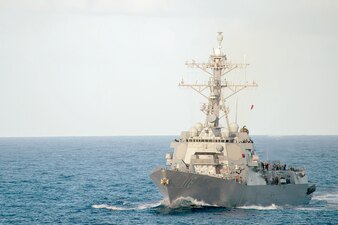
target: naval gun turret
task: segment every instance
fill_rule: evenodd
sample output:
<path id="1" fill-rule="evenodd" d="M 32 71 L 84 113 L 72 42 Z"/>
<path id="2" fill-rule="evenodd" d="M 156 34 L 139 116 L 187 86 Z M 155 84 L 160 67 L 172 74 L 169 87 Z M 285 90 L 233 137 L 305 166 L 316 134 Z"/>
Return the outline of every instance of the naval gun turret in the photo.
<path id="1" fill-rule="evenodd" d="M 181 132 L 180 138 L 173 141 L 170 146 L 174 151 L 166 155 L 167 167 L 154 170 L 150 176 L 159 189 L 171 203 L 181 197 L 190 197 L 212 205 L 231 207 L 246 205 L 267 205 L 276 204 L 281 205 L 285 204 L 292 205 L 304 204 L 309 202 L 315 189 L 314 185 L 310 186 L 304 169 L 289 168 L 279 163 L 262 162 L 255 151 L 254 144 L 250 137 L 248 128 L 244 126 L 240 129 L 236 121 L 230 122 L 227 100 L 246 88 L 258 87 L 256 82 L 247 82 L 236 84 L 227 80 L 227 74 L 236 69 L 244 69 L 250 64 L 244 63 L 233 63 L 228 60 L 222 49 L 223 34 L 219 32 L 217 37 L 218 47 L 214 48 L 207 63 L 200 63 L 193 61 L 185 63 L 188 67 L 197 68 L 209 75 L 209 80 L 205 83 L 187 84 L 182 80 L 178 86 L 190 88 L 203 96 L 207 101 L 200 110 L 206 115 L 203 123 L 197 123 L 188 130 Z"/>

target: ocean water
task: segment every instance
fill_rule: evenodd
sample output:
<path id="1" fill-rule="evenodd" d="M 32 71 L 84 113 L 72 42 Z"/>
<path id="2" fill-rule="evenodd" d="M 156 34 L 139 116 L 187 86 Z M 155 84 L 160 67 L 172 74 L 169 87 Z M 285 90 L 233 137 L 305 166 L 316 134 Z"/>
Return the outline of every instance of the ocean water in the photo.
<path id="1" fill-rule="evenodd" d="M 169 143 L 174 137 L 162 136 L 164 137 L 66 137 L 44 138 L 0 138 L 0 224 L 41 224 L 45 223 L 58 224 L 338 224 L 338 136 L 253 136 L 256 150 L 263 160 L 267 154 L 270 160 L 280 159 L 286 163 L 305 167 L 309 176 L 309 181 L 317 184 L 317 189 L 309 205 L 293 207 L 289 206 L 282 207 L 273 205 L 267 207 L 255 206 L 232 208 L 212 207 L 193 199 L 182 199 L 171 205 L 166 202 L 152 183 L 148 175 L 154 168 L 165 164 L 164 154 L 169 151 Z"/>

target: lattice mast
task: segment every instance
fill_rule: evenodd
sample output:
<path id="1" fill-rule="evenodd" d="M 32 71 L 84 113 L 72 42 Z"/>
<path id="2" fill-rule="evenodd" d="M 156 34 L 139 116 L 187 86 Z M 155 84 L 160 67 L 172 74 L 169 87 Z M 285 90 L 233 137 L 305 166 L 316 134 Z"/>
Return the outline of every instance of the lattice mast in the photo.
<path id="1" fill-rule="evenodd" d="M 193 68 L 198 68 L 202 70 L 210 76 L 209 81 L 205 84 L 185 84 L 183 80 L 179 84 L 180 87 L 189 87 L 196 91 L 208 100 L 208 104 L 203 104 L 201 111 L 205 113 L 206 117 L 205 122 L 205 127 L 216 128 L 220 128 L 220 120 L 224 115 L 229 129 L 229 118 L 228 120 L 229 109 L 224 102 L 228 99 L 237 93 L 248 87 L 257 87 L 258 85 L 253 81 L 252 83 L 236 84 L 231 83 L 225 79 L 225 75 L 235 69 L 244 69 L 250 64 L 244 63 L 233 63 L 227 60 L 226 56 L 222 50 L 222 45 L 223 37 L 222 32 L 218 32 L 217 40 L 218 42 L 218 47 L 213 49 L 213 53 L 209 56 L 209 62 L 205 63 L 198 63 L 193 60 L 186 63 L 187 66 Z M 230 91 L 230 94 L 225 94 L 226 89 Z M 209 95 L 205 94 L 205 90 L 209 90 Z"/>

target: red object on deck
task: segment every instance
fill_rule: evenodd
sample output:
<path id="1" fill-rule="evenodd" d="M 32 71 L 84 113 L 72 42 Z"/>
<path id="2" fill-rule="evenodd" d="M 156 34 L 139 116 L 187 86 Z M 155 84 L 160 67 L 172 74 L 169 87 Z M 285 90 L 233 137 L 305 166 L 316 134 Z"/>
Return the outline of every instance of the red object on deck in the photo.
<path id="1" fill-rule="evenodd" d="M 245 158 L 245 154 L 243 152 L 242 154 L 242 158 Z"/>

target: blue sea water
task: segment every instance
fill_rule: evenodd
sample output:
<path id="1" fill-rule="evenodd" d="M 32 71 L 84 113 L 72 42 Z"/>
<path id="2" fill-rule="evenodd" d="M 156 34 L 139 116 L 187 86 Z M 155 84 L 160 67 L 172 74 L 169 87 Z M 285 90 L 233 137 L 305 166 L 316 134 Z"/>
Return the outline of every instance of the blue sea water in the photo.
<path id="1" fill-rule="evenodd" d="M 162 136 L 164 137 L 66 137 L 44 138 L 0 138 L 0 224 L 41 224 L 45 223 L 58 224 L 338 224 L 338 136 L 253 136 L 256 150 L 263 160 L 268 149 L 268 156 L 271 161 L 279 159 L 286 163 L 306 167 L 310 182 L 316 183 L 317 189 L 309 205 L 293 207 L 283 207 L 272 205 L 267 207 L 255 206 L 236 208 L 208 207 L 197 201 L 181 201 L 174 205 L 169 206 L 152 183 L 148 175 L 154 168 L 165 164 L 164 156 L 169 150 L 169 143 L 174 137 Z"/>

